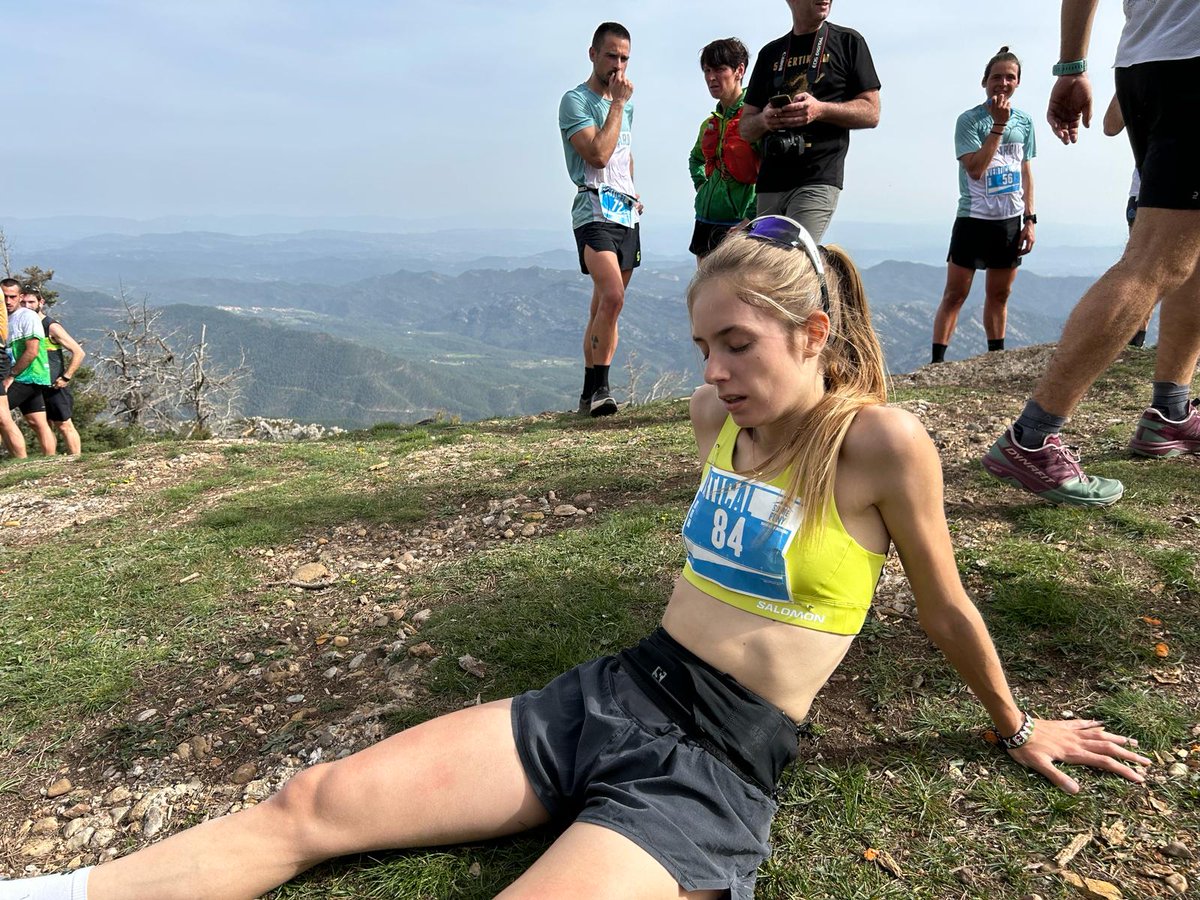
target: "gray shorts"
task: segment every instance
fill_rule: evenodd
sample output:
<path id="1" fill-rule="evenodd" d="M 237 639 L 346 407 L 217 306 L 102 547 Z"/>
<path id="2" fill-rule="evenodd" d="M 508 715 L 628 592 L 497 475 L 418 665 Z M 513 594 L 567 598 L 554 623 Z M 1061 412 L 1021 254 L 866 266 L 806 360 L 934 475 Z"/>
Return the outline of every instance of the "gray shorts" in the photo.
<path id="1" fill-rule="evenodd" d="M 757 215 L 783 215 L 798 221 L 809 233 L 815 242 L 820 243 L 836 209 L 841 191 L 838 187 L 828 184 L 811 184 L 780 192 L 758 192 L 757 197 Z"/>
<path id="2" fill-rule="evenodd" d="M 770 853 L 769 831 L 777 805 L 767 793 L 693 741 L 641 690 L 616 657 L 606 657 L 575 667 L 540 690 L 516 696 L 511 704 L 514 735 L 525 772 L 542 803 L 554 819 L 593 823 L 625 836 L 654 857 L 685 890 L 728 890 L 733 900 L 752 900 L 757 869 Z"/>

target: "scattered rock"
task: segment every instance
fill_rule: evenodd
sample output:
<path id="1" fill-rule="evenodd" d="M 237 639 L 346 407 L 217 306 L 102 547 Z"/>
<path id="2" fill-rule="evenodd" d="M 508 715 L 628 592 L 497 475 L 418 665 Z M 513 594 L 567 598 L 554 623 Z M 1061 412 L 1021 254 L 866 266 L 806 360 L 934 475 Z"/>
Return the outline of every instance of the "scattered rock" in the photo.
<path id="1" fill-rule="evenodd" d="M 434 647 L 427 642 L 421 642 L 409 648 L 408 653 L 415 658 L 428 660 L 437 657 L 438 653 Z"/>
<path id="2" fill-rule="evenodd" d="M 332 642 L 335 647 L 342 648 L 346 647 L 350 643 L 350 639 L 347 636 L 339 635 L 334 637 Z"/>
<path id="3" fill-rule="evenodd" d="M 478 660 L 470 655 L 464 655 L 458 659 L 458 665 L 466 672 L 478 678 L 483 678 L 486 674 L 486 667 Z"/>
<path id="4" fill-rule="evenodd" d="M 1172 873 L 1163 877 L 1164 882 L 1174 893 L 1182 895 L 1188 890 L 1188 883 L 1185 877 L 1178 873 Z"/>
<path id="5" fill-rule="evenodd" d="M 71 781 L 64 777 L 56 780 L 47 788 L 46 796 L 49 798 L 56 798 L 64 795 L 70 792 L 73 788 Z"/>
<path id="6" fill-rule="evenodd" d="M 300 566 L 293 571 L 289 583 L 295 586 L 307 588 L 318 587 L 324 587 L 334 579 L 333 573 L 324 565 L 318 562 L 310 562 Z"/>
<path id="7" fill-rule="evenodd" d="M 1061 872 L 1063 880 L 1087 900 L 1123 900 L 1123 895 L 1118 887 L 1111 883 L 1097 879 L 1085 878 L 1069 870 Z"/>
<path id="8" fill-rule="evenodd" d="M 236 785 L 246 785 L 257 777 L 257 769 L 254 763 L 248 762 L 238 767 L 231 776 L 231 782 Z"/>
<path id="9" fill-rule="evenodd" d="M 136 716 L 136 721 L 139 723 L 143 723 L 157 715 L 157 709 L 150 708 L 143 711 Z"/>
<path id="10" fill-rule="evenodd" d="M 62 816 L 67 819 L 74 819 L 89 814 L 92 810 L 91 804 L 84 802 L 80 802 L 63 811 Z"/>
<path id="11" fill-rule="evenodd" d="M 1167 773 L 1170 777 L 1187 777 L 1191 772 L 1186 764 L 1177 762 L 1173 764 L 1168 768 Z"/>
<path id="12" fill-rule="evenodd" d="M 1175 840 L 1170 842 L 1161 848 L 1161 852 L 1167 856 L 1187 860 L 1191 860 L 1193 855 L 1189 848 L 1180 841 Z"/>
<path id="13" fill-rule="evenodd" d="M 51 837 L 43 837 L 30 841 L 21 847 L 20 852 L 22 856 L 30 858 L 40 858 L 50 855 L 56 848 L 56 840 Z"/>
<path id="14" fill-rule="evenodd" d="M 58 822 L 56 818 L 52 817 L 45 817 L 34 822 L 31 828 L 31 833 L 35 835 L 48 835 L 57 834 L 58 828 Z"/>
<path id="15" fill-rule="evenodd" d="M 569 517 L 577 515 L 579 511 L 574 505 L 568 504 L 561 504 L 553 508 L 553 515 L 557 517 Z"/>

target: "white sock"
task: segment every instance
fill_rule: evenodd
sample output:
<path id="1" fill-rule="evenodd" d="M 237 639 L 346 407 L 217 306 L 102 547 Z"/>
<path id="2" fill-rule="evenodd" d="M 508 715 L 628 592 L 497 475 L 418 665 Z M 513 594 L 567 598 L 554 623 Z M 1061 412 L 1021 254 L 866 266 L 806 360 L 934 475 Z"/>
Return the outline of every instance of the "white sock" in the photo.
<path id="1" fill-rule="evenodd" d="M 6 881 L 0 881 L 0 900 L 87 900 L 87 884 L 92 866 L 69 873 Z"/>

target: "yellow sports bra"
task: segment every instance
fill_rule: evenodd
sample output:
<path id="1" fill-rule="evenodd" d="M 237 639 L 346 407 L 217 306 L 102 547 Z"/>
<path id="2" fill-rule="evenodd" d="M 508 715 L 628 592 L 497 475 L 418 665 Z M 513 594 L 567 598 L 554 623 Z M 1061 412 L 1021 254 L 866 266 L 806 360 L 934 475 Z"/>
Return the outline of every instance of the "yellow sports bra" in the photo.
<path id="1" fill-rule="evenodd" d="M 833 503 L 826 519 L 822 539 L 802 543 L 798 538 L 801 515 L 799 500 L 778 523 L 771 520 L 786 491 L 787 472 L 766 483 L 733 472 L 733 451 L 740 428 L 729 417 L 725 421 L 705 464 L 701 483 L 681 530 L 688 553 L 682 576 L 704 593 L 747 612 L 777 621 L 833 634 L 854 635 L 861 630 L 886 556 L 865 549 L 847 533 Z"/>

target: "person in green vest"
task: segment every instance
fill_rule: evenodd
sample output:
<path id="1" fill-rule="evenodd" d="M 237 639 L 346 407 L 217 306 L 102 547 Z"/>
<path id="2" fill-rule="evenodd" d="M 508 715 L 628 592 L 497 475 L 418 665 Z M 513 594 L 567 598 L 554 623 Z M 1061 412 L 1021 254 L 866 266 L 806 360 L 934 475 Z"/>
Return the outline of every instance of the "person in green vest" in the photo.
<path id="1" fill-rule="evenodd" d="M 689 157 L 689 171 L 696 190 L 695 207 L 696 221 L 689 249 L 700 260 L 714 249 L 731 229 L 753 217 L 756 203 L 755 185 L 760 163 L 758 145 L 743 138 L 740 131 L 745 92 L 741 84 L 750 59 L 746 46 L 737 37 L 712 41 L 701 50 L 700 63 L 709 92 L 717 101 L 716 109 L 703 122 Z"/>
<path id="2" fill-rule="evenodd" d="M 6 393 L 10 410 L 19 410 L 35 434 L 43 455 L 54 455 L 56 442 L 47 420 L 42 390 L 50 384 L 45 334 L 41 321 L 36 314 L 20 305 L 20 293 L 12 294 L 6 291 L 4 295 L 9 327 L 8 334 L 12 381 L 7 384 Z"/>

